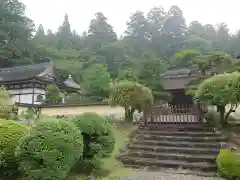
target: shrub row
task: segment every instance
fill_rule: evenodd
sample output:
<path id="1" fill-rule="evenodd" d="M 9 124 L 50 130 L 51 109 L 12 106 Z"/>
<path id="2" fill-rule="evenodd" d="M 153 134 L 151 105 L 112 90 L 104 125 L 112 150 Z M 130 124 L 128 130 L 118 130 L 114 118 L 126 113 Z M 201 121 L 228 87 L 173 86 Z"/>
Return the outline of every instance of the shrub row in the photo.
<path id="1" fill-rule="evenodd" d="M 87 113 L 76 117 L 71 121 L 58 119 L 41 121 L 30 129 L 27 128 L 22 125 L 12 121 L 4 120 L 0 120 L 0 155 L 1 175 L 0 179 L 6 180 L 11 179 L 15 179 L 21 175 L 24 180 L 64 180 L 71 170 L 76 170 L 79 172 L 89 174 L 99 167 L 101 158 L 110 154 L 114 148 L 115 140 L 113 135 L 112 128 L 108 121 L 94 113 Z"/>

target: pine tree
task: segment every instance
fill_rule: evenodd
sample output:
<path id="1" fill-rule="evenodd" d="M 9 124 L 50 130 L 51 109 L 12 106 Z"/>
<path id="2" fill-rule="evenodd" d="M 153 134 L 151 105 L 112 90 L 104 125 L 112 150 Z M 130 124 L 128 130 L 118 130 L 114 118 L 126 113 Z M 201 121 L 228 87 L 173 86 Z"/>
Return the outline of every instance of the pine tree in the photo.
<path id="1" fill-rule="evenodd" d="M 107 44 L 111 42 L 115 42 L 117 40 L 117 36 L 113 29 L 113 27 L 109 24 L 107 22 L 107 18 L 100 12 L 99 12 L 95 14 L 95 19 L 91 20 L 91 21 L 88 32 L 87 42 L 90 47 L 95 50 L 97 50 Z"/>
<path id="2" fill-rule="evenodd" d="M 64 18 L 64 22 L 63 23 L 59 28 L 57 34 L 58 41 L 57 43 L 57 47 L 60 49 L 68 47 L 71 45 L 71 40 L 72 36 L 71 27 L 69 22 L 69 18 L 67 14 L 66 14 Z"/>

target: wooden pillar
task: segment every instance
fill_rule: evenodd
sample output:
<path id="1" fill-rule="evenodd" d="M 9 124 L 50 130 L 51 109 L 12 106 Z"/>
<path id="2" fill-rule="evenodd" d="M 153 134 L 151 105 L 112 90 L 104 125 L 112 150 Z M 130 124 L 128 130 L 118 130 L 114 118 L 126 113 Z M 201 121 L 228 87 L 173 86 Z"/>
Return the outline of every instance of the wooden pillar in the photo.
<path id="1" fill-rule="evenodd" d="M 32 99 L 32 104 L 34 104 L 35 91 L 35 82 L 33 82 L 33 86 Z"/>
<path id="2" fill-rule="evenodd" d="M 147 126 L 148 122 L 147 123 L 148 119 L 148 111 L 149 107 L 147 106 L 146 105 L 143 111 L 143 115 L 144 125 Z"/>
<path id="3" fill-rule="evenodd" d="M 204 113 L 200 103 L 196 102 L 198 103 L 194 103 L 193 108 L 194 106 L 194 110 L 197 116 L 199 122 L 203 123 L 203 117 Z"/>

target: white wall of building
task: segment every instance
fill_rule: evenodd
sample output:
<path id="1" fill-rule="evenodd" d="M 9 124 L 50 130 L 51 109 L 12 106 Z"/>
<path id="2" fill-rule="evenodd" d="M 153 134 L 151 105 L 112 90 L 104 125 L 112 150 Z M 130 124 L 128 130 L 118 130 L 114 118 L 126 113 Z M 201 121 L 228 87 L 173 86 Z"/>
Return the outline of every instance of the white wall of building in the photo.
<path id="1" fill-rule="evenodd" d="M 32 100 L 33 96 L 34 93 L 34 104 L 41 104 L 41 102 L 37 102 L 37 97 L 40 95 L 42 95 L 44 99 L 45 97 L 45 90 L 43 89 L 38 88 L 34 88 L 34 91 L 33 88 L 26 88 L 24 89 L 8 90 L 9 93 L 11 97 L 12 102 L 14 103 L 16 102 L 21 103 L 32 104 L 33 98 Z"/>

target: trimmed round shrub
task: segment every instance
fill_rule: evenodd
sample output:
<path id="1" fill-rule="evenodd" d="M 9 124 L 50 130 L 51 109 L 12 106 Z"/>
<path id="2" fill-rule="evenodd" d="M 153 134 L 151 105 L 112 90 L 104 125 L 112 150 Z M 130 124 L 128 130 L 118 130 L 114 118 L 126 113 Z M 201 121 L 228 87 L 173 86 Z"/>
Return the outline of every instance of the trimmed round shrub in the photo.
<path id="1" fill-rule="evenodd" d="M 222 149 L 219 154 L 217 158 L 218 172 L 219 170 L 220 175 L 222 175 L 224 177 L 229 178 L 240 177 L 240 154 L 236 152 L 232 152 L 231 150 L 227 149 Z"/>
<path id="2" fill-rule="evenodd" d="M 81 115 L 74 118 L 73 121 L 78 127 L 82 133 L 83 137 L 84 145 L 82 161 L 80 163 L 85 165 L 82 165 L 84 173 L 91 173 L 94 169 L 98 168 L 98 163 L 100 158 L 105 157 L 110 155 L 114 148 L 115 142 L 115 140 L 113 132 L 113 128 L 109 122 L 103 117 L 102 117 L 95 113 L 85 113 Z M 79 164 L 77 165 L 80 166 Z"/>
<path id="3" fill-rule="evenodd" d="M 71 169 L 75 164 L 78 160 L 82 154 L 83 150 L 83 138 L 80 131 L 76 126 L 76 125 L 68 121 L 56 119 L 49 121 L 46 120 L 41 122 L 31 129 L 30 134 L 21 140 L 20 144 L 16 151 L 16 155 L 20 158 L 20 167 L 24 174 L 24 179 L 45 180 L 61 180 L 65 178 Z"/>
<path id="4" fill-rule="evenodd" d="M 0 179 L 16 179 L 17 176 L 19 176 L 18 165 L 18 160 L 15 156 L 15 149 L 17 145 L 19 140 L 26 134 L 27 134 L 27 128 L 21 124 L 18 123 L 14 121 L 8 120 L 0 120 Z"/>

